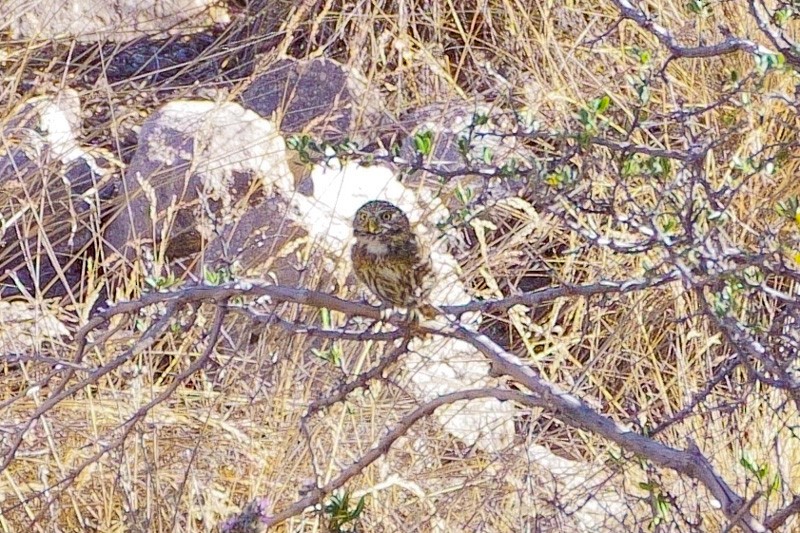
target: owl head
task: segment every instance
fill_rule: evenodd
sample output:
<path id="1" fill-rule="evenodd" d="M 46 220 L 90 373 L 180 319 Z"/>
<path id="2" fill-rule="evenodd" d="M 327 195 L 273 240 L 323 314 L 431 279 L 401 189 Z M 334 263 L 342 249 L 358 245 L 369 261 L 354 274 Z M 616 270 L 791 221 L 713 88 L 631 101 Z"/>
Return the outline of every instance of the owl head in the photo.
<path id="1" fill-rule="evenodd" d="M 359 208 L 354 217 L 353 223 L 354 235 L 358 237 L 374 237 L 378 236 L 389 237 L 408 234 L 411 230 L 408 218 L 398 207 L 387 201 L 375 200 L 366 203 Z"/>

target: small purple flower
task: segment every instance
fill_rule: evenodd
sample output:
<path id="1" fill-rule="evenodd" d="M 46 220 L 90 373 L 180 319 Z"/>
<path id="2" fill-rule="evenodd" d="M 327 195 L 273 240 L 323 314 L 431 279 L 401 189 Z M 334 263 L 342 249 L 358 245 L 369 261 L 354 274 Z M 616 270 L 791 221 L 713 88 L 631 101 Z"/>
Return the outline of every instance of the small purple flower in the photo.
<path id="1" fill-rule="evenodd" d="M 266 497 L 261 497 L 253 500 L 247 504 L 241 513 L 232 516 L 223 521 L 220 528 L 221 533 L 261 533 L 263 524 L 271 517 L 271 501 Z"/>

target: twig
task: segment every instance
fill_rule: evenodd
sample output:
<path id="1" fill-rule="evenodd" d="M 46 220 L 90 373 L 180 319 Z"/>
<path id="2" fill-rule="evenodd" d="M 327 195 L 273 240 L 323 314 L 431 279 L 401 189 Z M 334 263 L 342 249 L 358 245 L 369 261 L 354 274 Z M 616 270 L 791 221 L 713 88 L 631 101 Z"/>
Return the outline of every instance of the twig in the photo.
<path id="1" fill-rule="evenodd" d="M 799 512 L 800 512 L 800 496 L 795 495 L 790 504 L 772 515 L 765 520 L 766 527 L 771 530 L 777 530 L 790 518 Z"/>
<path id="2" fill-rule="evenodd" d="M 164 313 L 142 336 L 133 346 L 126 350 L 117 358 L 88 375 L 70 388 L 66 388 L 66 383 L 76 371 L 70 370 L 56 388 L 42 404 L 32 413 L 27 421 L 21 427 L 17 429 L 9 447 L 8 451 L 0 464 L 0 472 L 5 471 L 14 459 L 16 453 L 24 439 L 25 434 L 40 417 L 62 401 L 89 385 L 94 383 L 101 377 L 121 366 L 133 356 L 153 344 L 168 326 L 174 317 L 178 304 L 173 302 L 168 305 Z"/>
<path id="3" fill-rule="evenodd" d="M 696 446 L 692 445 L 685 451 L 672 448 L 640 435 L 595 411 L 582 400 L 539 377 L 530 367 L 526 366 L 515 356 L 507 352 L 484 335 L 469 330 L 460 324 L 441 330 L 428 332 L 441 334 L 467 342 L 484 354 L 493 363 L 493 367 L 502 374 L 509 376 L 533 392 L 556 417 L 574 427 L 592 432 L 620 445 L 626 451 L 637 454 L 663 467 L 669 468 L 701 482 L 720 503 L 725 514 L 729 519 L 733 519 L 741 509 L 743 501 L 714 470 L 712 466 Z M 765 527 L 749 513 L 744 513 L 737 522 L 748 532 L 765 532 Z"/>
<path id="4" fill-rule="evenodd" d="M 276 325 L 290 333 L 333 340 L 370 341 L 389 342 L 401 338 L 406 334 L 401 330 L 383 331 L 372 332 L 367 330 L 363 331 L 354 331 L 337 328 L 328 329 L 291 322 L 280 317 L 275 313 L 263 314 L 249 308 L 236 305 L 227 307 L 232 311 L 244 316 L 255 322 L 266 326 Z"/>
<path id="5" fill-rule="evenodd" d="M 693 47 L 682 46 L 669 31 L 644 13 L 641 9 L 637 8 L 628 0 L 611 0 L 623 17 L 631 20 L 657 38 L 673 55 L 683 58 L 707 58 L 730 54 L 738 51 L 742 51 L 754 54 L 766 54 L 774 52 L 750 40 L 732 36 L 717 44 Z"/>
<path id="6" fill-rule="evenodd" d="M 127 420 L 119 427 L 123 430 L 122 435 L 88 458 L 75 468 L 66 476 L 53 486 L 34 494 L 27 499 L 6 510 L 10 511 L 15 507 L 23 504 L 43 494 L 48 493 L 54 488 L 67 484 L 76 478 L 86 469 L 112 450 L 117 448 L 125 442 L 138 421 L 144 417 L 157 405 L 169 399 L 176 389 L 188 378 L 207 364 L 219 338 L 225 314 L 222 308 L 218 308 L 216 312 L 208 338 L 206 347 L 201 355 L 172 381 L 157 397 L 141 407 Z M 31 525 L 36 524 L 48 507 L 50 503 L 54 502 L 58 495 L 54 494 L 48 498 L 48 503 L 31 521 Z"/>
<path id="7" fill-rule="evenodd" d="M 407 352 L 407 341 L 397 347 L 388 354 L 381 358 L 380 363 L 371 369 L 358 375 L 356 378 L 343 385 L 327 397 L 314 401 L 308 406 L 306 414 L 301 418 L 306 419 L 317 412 L 343 400 L 348 395 L 356 389 L 366 387 L 369 382 L 382 376 L 384 370 L 397 361 L 401 355 Z"/>
<path id="8" fill-rule="evenodd" d="M 501 400 L 514 400 L 529 406 L 546 407 L 538 399 L 526 396 L 516 391 L 489 389 L 477 389 L 456 392 L 441 396 L 424 404 L 406 415 L 395 424 L 377 444 L 356 461 L 346 468 L 335 478 L 323 486 L 312 490 L 303 497 L 283 510 L 263 520 L 267 528 L 275 525 L 301 513 L 307 508 L 319 505 L 326 496 L 342 486 L 389 450 L 394 442 L 401 437 L 419 420 L 432 414 L 439 407 L 460 401 L 491 397 Z"/>

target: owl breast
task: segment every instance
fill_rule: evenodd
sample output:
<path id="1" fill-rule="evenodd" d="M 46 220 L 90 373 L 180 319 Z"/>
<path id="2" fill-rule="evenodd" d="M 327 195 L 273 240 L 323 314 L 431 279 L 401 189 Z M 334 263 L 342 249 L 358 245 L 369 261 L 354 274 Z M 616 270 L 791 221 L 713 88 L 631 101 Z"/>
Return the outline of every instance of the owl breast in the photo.
<path id="1" fill-rule="evenodd" d="M 385 255 L 389 252 L 389 248 L 387 244 L 376 239 L 368 239 L 366 243 L 365 242 L 366 253 L 375 255 L 376 256 L 381 256 Z"/>
<path id="2" fill-rule="evenodd" d="M 416 305 L 429 294 L 430 261 L 428 257 L 420 253 L 420 248 L 414 237 L 397 242 L 366 238 L 358 239 L 352 250 L 351 256 L 355 274 L 384 304 L 402 307 L 410 307 Z"/>

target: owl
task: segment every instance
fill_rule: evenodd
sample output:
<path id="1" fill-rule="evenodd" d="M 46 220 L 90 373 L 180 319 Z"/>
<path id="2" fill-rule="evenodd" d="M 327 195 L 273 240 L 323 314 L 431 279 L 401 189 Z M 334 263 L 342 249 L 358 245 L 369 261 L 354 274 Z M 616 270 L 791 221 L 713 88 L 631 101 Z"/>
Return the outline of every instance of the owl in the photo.
<path id="1" fill-rule="evenodd" d="M 366 203 L 357 210 L 353 222 L 353 230 L 356 241 L 351 252 L 352 265 L 356 276 L 383 304 L 394 307 L 401 307 L 422 312 L 426 316 L 433 314 L 433 308 L 427 303 L 432 286 L 432 266 L 429 254 L 424 250 L 412 229 L 405 213 L 390 202 L 375 200 Z"/>

